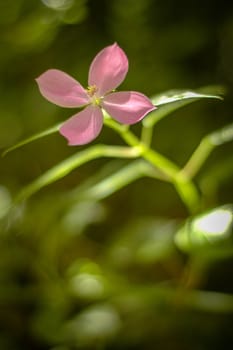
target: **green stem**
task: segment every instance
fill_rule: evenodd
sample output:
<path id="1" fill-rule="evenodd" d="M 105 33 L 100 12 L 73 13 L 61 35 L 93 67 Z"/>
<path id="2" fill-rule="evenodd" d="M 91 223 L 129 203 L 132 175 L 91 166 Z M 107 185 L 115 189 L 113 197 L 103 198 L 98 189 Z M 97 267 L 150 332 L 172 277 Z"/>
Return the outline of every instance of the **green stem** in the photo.
<path id="1" fill-rule="evenodd" d="M 215 131 L 208 135 L 203 138 L 199 145 L 194 152 L 187 163 L 182 170 L 182 172 L 186 177 L 193 178 L 197 173 L 200 169 L 210 154 L 214 149 L 216 147 L 233 140 L 233 124 L 230 124 L 220 129 Z"/>
<path id="2" fill-rule="evenodd" d="M 130 158 L 136 158 L 138 155 L 137 151 L 134 149 L 126 147 L 101 145 L 96 145 L 83 151 L 77 153 L 50 169 L 30 184 L 24 188 L 20 192 L 15 200 L 16 202 L 24 200 L 42 188 L 62 178 L 68 174 L 73 170 L 90 161 L 102 157 Z"/>
<path id="3" fill-rule="evenodd" d="M 111 119 L 106 119 L 104 122 L 107 126 L 115 130 L 123 139 L 127 144 L 137 150 L 141 156 L 152 164 L 158 169 L 169 179 L 174 178 L 180 169 L 176 165 L 166 158 L 157 152 L 149 148 L 136 137 L 129 129 L 124 126 L 120 125 Z"/>
<path id="4" fill-rule="evenodd" d="M 138 159 L 133 161 L 114 173 L 91 187 L 89 186 L 80 191 L 80 186 L 74 194 L 74 197 L 77 198 L 77 193 L 78 191 L 79 198 L 86 198 L 94 200 L 101 200 L 111 195 L 122 188 L 131 183 L 141 178 L 146 176 L 156 178 L 160 178 L 153 167 L 147 162 L 141 159 Z"/>
<path id="5" fill-rule="evenodd" d="M 143 143 L 148 147 L 150 147 L 152 141 L 153 131 L 153 127 L 149 125 L 143 124 L 142 123 L 142 128 L 141 139 L 142 143 Z"/>
<path id="6" fill-rule="evenodd" d="M 182 200 L 191 213 L 194 213 L 198 210 L 200 202 L 199 194 L 195 186 L 190 179 L 188 179 L 178 166 L 162 155 L 155 151 L 149 148 L 144 144 L 126 127 L 117 123 L 113 119 L 106 118 L 104 121 L 105 125 L 115 130 L 123 139 L 128 145 L 132 147 L 139 152 L 142 157 L 149 162 L 161 172 L 165 176 L 164 180 L 168 181 L 174 185 Z"/>
<path id="7" fill-rule="evenodd" d="M 201 200 L 200 195 L 196 187 L 193 182 L 180 172 L 178 172 L 173 182 L 173 183 L 183 202 L 192 214 L 193 214 L 197 213 L 200 209 L 201 204 Z"/>
<path id="8" fill-rule="evenodd" d="M 184 167 L 181 172 L 183 174 L 190 179 L 194 177 L 200 169 L 212 151 L 214 147 L 214 145 L 211 141 L 209 137 L 205 137 L 200 143 Z"/>

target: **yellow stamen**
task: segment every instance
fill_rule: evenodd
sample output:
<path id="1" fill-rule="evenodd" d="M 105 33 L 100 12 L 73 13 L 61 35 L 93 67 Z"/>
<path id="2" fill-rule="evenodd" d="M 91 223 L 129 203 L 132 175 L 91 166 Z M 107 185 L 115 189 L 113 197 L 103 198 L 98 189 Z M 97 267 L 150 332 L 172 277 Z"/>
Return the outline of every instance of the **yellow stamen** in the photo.
<path id="1" fill-rule="evenodd" d="M 88 86 L 87 88 L 87 92 L 90 97 L 93 97 L 96 92 L 97 92 L 98 88 L 94 85 L 92 86 Z"/>

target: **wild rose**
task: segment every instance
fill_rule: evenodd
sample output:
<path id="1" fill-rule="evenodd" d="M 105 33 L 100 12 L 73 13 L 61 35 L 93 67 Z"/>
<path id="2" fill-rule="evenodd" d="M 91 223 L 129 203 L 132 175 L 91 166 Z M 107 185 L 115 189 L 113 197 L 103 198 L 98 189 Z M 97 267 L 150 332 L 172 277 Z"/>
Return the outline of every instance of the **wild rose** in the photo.
<path id="1" fill-rule="evenodd" d="M 103 109 L 113 118 L 117 121 L 123 124 L 133 124 L 139 122 L 147 114 L 156 108 L 146 96 L 138 92 L 133 91 L 113 92 L 123 81 L 128 71 L 128 60 L 126 54 L 116 43 L 105 48 L 99 52 L 92 62 L 89 70 L 88 83 L 88 88 L 86 89 L 77 81 L 66 73 L 56 69 L 50 69 L 36 79 L 41 93 L 49 101 L 59 106 L 71 108 L 78 107 L 85 107 L 83 110 L 74 115 L 61 125 L 60 132 L 68 141 L 69 145 L 81 145 L 89 143 L 99 135 L 103 125 Z"/>

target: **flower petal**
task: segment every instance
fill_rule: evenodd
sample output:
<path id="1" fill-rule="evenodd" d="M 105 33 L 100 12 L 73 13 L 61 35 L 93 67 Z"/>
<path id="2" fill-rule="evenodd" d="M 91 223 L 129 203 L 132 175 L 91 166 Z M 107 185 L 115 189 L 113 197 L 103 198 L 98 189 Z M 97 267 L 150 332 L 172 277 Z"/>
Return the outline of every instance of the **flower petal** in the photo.
<path id="1" fill-rule="evenodd" d="M 128 60 L 126 54 L 116 43 L 112 45 L 105 48 L 99 52 L 92 62 L 89 72 L 89 77 L 88 82 L 89 86 L 95 86 L 98 88 L 98 92 L 97 92 L 100 97 L 114 89 L 123 81 L 127 73 L 128 69 Z"/>
<path id="2" fill-rule="evenodd" d="M 99 134 L 102 128 L 103 122 L 103 116 L 102 112 L 100 108 L 96 106 L 90 105 L 80 112 L 68 119 L 61 127 L 59 131 L 68 141 L 69 145 L 81 145 L 86 144 L 90 142 L 96 138 Z"/>
<path id="3" fill-rule="evenodd" d="M 102 104 L 103 108 L 107 111 L 108 114 L 119 122 L 123 124 L 132 124 L 136 123 L 142 119 L 148 113 L 156 108 L 146 96 L 138 92 L 130 91 L 128 92 L 120 92 L 112 93 L 104 97 Z"/>
<path id="4" fill-rule="evenodd" d="M 46 99 L 53 103 L 62 107 L 79 107 L 89 103 L 89 98 L 85 89 L 73 78 L 67 74 L 59 70 L 55 69 L 50 69 L 45 72 L 36 79 L 41 93 Z"/>

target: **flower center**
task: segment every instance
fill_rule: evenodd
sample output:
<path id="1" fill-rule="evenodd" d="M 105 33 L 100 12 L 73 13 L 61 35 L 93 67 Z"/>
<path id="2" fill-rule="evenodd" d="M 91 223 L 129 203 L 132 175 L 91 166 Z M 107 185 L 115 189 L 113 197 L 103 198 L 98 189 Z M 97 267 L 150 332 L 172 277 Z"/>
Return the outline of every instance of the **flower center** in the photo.
<path id="1" fill-rule="evenodd" d="M 86 91 L 90 98 L 92 104 L 94 105 L 101 106 L 101 98 L 96 94 L 98 90 L 97 86 L 95 85 L 91 86 L 88 86 Z"/>

